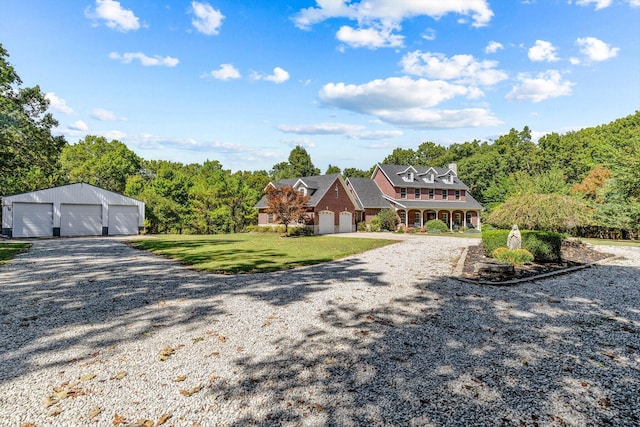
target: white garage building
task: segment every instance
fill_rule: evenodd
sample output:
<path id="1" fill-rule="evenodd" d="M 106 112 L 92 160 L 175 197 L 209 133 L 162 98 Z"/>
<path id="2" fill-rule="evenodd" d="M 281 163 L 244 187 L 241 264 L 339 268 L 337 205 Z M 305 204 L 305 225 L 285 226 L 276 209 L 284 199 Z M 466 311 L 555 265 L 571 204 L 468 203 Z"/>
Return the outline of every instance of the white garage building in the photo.
<path id="1" fill-rule="evenodd" d="M 2 234 L 11 237 L 89 236 L 124 235 L 138 234 L 139 230 L 143 227 L 145 207 L 144 202 L 85 183 L 77 183 L 68 185 L 9 196 L 2 197 Z"/>

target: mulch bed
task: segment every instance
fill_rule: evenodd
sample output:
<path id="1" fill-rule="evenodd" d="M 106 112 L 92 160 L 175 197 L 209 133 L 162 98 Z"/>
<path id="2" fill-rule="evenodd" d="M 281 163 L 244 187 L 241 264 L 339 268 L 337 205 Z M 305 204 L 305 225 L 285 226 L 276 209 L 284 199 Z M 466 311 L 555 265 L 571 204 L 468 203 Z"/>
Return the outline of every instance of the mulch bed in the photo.
<path id="1" fill-rule="evenodd" d="M 573 267 L 589 264 L 611 257 L 612 255 L 601 252 L 591 248 L 585 244 L 576 241 L 567 240 L 563 241 L 561 253 L 562 257 L 562 262 L 558 263 L 532 263 L 521 266 L 515 268 L 515 274 L 508 277 L 495 277 L 493 278 L 481 277 L 474 272 L 477 263 L 493 261 L 493 259 L 486 256 L 482 245 L 473 246 L 469 247 L 462 271 L 462 277 L 471 280 L 483 280 L 498 283 L 502 281 L 531 278 L 547 273 L 558 272 Z"/>

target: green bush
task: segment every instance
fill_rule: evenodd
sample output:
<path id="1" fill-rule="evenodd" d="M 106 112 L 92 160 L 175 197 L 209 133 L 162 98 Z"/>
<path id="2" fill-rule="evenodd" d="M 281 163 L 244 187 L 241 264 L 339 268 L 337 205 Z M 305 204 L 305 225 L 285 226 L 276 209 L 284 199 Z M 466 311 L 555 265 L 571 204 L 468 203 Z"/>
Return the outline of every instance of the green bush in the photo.
<path id="1" fill-rule="evenodd" d="M 314 234 L 313 230 L 312 228 L 302 227 L 290 227 L 289 230 L 289 235 L 292 236 L 313 236 Z"/>
<path id="2" fill-rule="evenodd" d="M 281 233 L 282 234 L 287 232 L 287 228 L 286 226 L 281 224 L 281 225 L 278 226 L 276 230 L 277 233 Z"/>
<path id="3" fill-rule="evenodd" d="M 501 262 L 510 264 L 515 265 L 521 265 L 534 261 L 534 256 L 527 250 L 522 248 L 514 250 L 510 250 L 504 247 L 496 248 L 492 253 L 493 257 L 497 260 Z"/>
<path id="4" fill-rule="evenodd" d="M 428 232 L 445 232 L 449 231 L 449 229 L 447 225 L 442 221 L 437 219 L 432 219 L 434 220 L 430 220 L 425 223 L 424 227 L 427 231 Z"/>
<path id="5" fill-rule="evenodd" d="M 368 231 L 367 224 L 364 222 L 358 222 L 357 225 L 357 231 L 360 232 L 364 232 Z"/>
<path id="6" fill-rule="evenodd" d="M 380 224 L 380 230 L 395 231 L 398 220 L 397 214 L 394 209 L 388 208 L 390 209 L 383 209 L 375 216 L 379 218 Z"/>
<path id="7" fill-rule="evenodd" d="M 530 230 L 521 230 L 522 242 L 522 248 L 526 249 L 533 255 L 536 262 L 559 262 L 561 258 L 562 235 L 558 233 Z M 507 240 L 510 230 L 482 230 L 482 243 L 485 253 L 489 256 L 498 248 L 507 246 Z"/>
<path id="8" fill-rule="evenodd" d="M 371 220 L 369 225 L 370 231 L 374 232 L 378 232 L 381 231 L 380 219 L 379 216 L 374 216 Z"/>
<path id="9" fill-rule="evenodd" d="M 255 225 L 249 225 L 245 227 L 243 231 L 248 233 L 252 232 L 256 232 L 258 227 Z"/>

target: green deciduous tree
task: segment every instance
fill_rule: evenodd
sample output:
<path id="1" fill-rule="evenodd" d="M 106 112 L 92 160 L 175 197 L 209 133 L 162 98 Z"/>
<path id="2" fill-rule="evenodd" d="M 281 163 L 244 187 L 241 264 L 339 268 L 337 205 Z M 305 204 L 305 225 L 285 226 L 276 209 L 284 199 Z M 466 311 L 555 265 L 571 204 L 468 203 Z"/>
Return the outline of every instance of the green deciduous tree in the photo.
<path id="1" fill-rule="evenodd" d="M 123 143 L 116 140 L 108 141 L 103 137 L 89 135 L 74 145 L 66 145 L 63 149 L 61 155 L 61 167 L 64 178 L 67 182 L 84 182 L 104 188 L 111 191 L 122 193 L 125 189 L 128 178 L 140 172 L 142 159 L 138 156 Z"/>
<path id="2" fill-rule="evenodd" d="M 8 61 L 8 53 L 0 43 L 0 195 L 22 192 L 53 184 L 57 181 L 58 158 L 65 141 L 62 136 L 52 136 L 52 130 L 58 123 L 48 111 L 49 102 L 38 86 L 27 88 L 21 87 L 22 81 L 13 67 Z"/>

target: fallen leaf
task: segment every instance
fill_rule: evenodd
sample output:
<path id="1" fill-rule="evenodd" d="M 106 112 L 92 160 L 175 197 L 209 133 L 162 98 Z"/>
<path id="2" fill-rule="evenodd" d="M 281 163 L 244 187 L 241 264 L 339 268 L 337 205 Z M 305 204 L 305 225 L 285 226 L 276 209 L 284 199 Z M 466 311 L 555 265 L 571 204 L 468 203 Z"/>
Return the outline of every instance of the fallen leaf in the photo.
<path id="1" fill-rule="evenodd" d="M 188 397 L 192 396 L 192 395 L 197 393 L 202 390 L 202 386 L 198 386 L 188 390 L 180 390 L 180 394 L 181 394 Z"/>
<path id="2" fill-rule="evenodd" d="M 271 325 L 271 322 L 269 321 L 265 321 L 262 326 L 262 327 L 266 327 Z"/>
<path id="3" fill-rule="evenodd" d="M 79 379 L 81 381 L 87 381 L 92 379 L 96 377 L 96 374 L 85 374 L 87 375 L 80 376 Z"/>
<path id="4" fill-rule="evenodd" d="M 121 371 L 113 377 L 110 379 L 115 380 L 120 380 L 127 376 L 129 374 L 125 371 Z"/>
<path id="5" fill-rule="evenodd" d="M 161 361 L 165 361 L 169 359 L 175 352 L 175 349 L 169 346 L 168 346 L 158 352 L 160 355 L 159 360 Z"/>
<path id="6" fill-rule="evenodd" d="M 215 381 L 216 380 L 220 378 L 220 376 L 215 375 L 211 375 L 209 378 L 209 384 L 212 385 Z"/>
<path id="7" fill-rule="evenodd" d="M 155 423 L 154 422 L 153 420 L 145 419 L 139 419 L 136 424 L 136 426 L 143 427 L 153 427 Z"/>
<path id="8" fill-rule="evenodd" d="M 32 423 L 24 423 L 20 424 L 20 427 L 36 427 L 36 425 Z"/>
<path id="9" fill-rule="evenodd" d="M 102 408 L 98 407 L 93 407 L 89 412 L 87 418 L 92 419 L 96 417 L 102 412 Z"/>
<path id="10" fill-rule="evenodd" d="M 117 425 L 124 424 L 126 420 L 125 421 L 125 417 L 117 414 L 116 412 L 114 415 L 113 425 Z"/>
<path id="11" fill-rule="evenodd" d="M 207 330 L 205 333 L 208 335 L 213 336 L 218 336 L 218 333 L 215 331 L 211 330 Z"/>
<path id="12" fill-rule="evenodd" d="M 163 414 L 158 420 L 156 424 L 156 426 L 164 425 L 162 424 L 167 423 L 165 422 L 173 416 L 170 414 Z"/>
<path id="13" fill-rule="evenodd" d="M 218 339 L 221 342 L 225 342 L 227 338 L 224 336 L 219 336 Z"/>
<path id="14" fill-rule="evenodd" d="M 59 415 L 62 411 L 62 409 L 60 408 L 56 408 L 48 415 L 51 417 L 55 417 Z"/>
<path id="15" fill-rule="evenodd" d="M 175 382 L 181 382 L 185 380 L 186 380 L 187 377 L 185 376 L 178 376 L 175 380 Z"/>
<path id="16" fill-rule="evenodd" d="M 204 339 L 203 337 L 199 337 L 192 339 L 192 340 L 194 344 L 205 340 Z"/>

